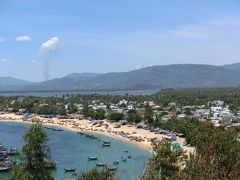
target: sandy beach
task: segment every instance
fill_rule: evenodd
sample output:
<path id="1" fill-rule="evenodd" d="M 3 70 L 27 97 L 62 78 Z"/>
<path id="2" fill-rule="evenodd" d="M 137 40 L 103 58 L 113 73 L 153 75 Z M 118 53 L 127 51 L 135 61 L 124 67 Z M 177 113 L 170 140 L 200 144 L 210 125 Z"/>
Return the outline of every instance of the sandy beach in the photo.
<path id="1" fill-rule="evenodd" d="M 105 120 L 101 121 L 103 123 L 94 125 L 89 120 L 83 119 L 85 120 L 71 119 L 66 119 L 50 118 L 52 119 L 43 118 L 39 116 L 34 116 L 33 118 L 37 118 L 41 120 L 44 125 L 48 125 L 55 126 L 61 128 L 65 128 L 72 131 L 78 132 L 82 132 L 99 133 L 108 136 L 110 136 L 119 140 L 128 142 L 136 145 L 147 150 L 152 151 L 151 139 L 156 138 L 160 139 L 165 135 L 161 134 L 156 134 L 147 130 L 137 128 L 133 126 L 131 126 L 125 125 L 118 128 L 114 127 L 117 124 L 111 123 Z M 31 123 L 31 119 L 25 120 L 23 119 L 21 115 L 17 115 L 10 113 L 6 114 L 0 114 L 0 120 L 2 121 L 21 122 L 27 123 Z M 183 150 L 187 153 L 191 153 L 194 151 L 194 147 L 183 146 Z M 176 142 L 181 143 L 179 144 L 184 144 L 185 140 L 184 138 L 180 138 L 178 136 Z M 124 137 L 120 135 L 122 132 L 127 133 L 129 137 Z M 140 137 L 141 141 L 137 141 L 132 138 L 133 136 L 136 137 Z"/>

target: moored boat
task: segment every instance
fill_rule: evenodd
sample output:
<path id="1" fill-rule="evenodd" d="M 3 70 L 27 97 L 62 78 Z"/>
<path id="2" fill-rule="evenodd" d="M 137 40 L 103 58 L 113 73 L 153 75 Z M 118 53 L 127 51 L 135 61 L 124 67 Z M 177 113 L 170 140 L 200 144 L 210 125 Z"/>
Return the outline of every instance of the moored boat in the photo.
<path id="1" fill-rule="evenodd" d="M 75 168 L 64 168 L 65 172 L 75 172 Z"/>
<path id="2" fill-rule="evenodd" d="M 96 161 L 96 165 L 99 166 L 105 166 L 105 163 L 97 162 Z"/>
<path id="3" fill-rule="evenodd" d="M 118 168 L 114 166 L 110 166 L 109 165 L 108 170 L 113 171 L 117 169 Z"/>
<path id="4" fill-rule="evenodd" d="M 103 143 L 102 146 L 105 147 L 110 147 L 111 146 L 110 142 L 109 144 Z"/>
<path id="5" fill-rule="evenodd" d="M 7 166 L 0 166 L 0 172 L 8 171 L 12 168 L 11 167 Z"/>
<path id="6" fill-rule="evenodd" d="M 93 156 L 88 157 L 89 160 L 97 160 L 97 157 Z"/>

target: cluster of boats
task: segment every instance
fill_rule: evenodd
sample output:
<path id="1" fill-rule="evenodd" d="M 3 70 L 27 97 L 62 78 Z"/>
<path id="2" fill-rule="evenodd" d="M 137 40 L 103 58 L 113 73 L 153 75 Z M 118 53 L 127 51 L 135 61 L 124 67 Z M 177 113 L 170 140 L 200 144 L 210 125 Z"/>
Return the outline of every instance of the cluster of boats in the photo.
<path id="1" fill-rule="evenodd" d="M 50 127 L 45 127 L 43 128 L 49 129 L 53 131 L 63 131 L 63 129 L 61 129 Z"/>
<path id="2" fill-rule="evenodd" d="M 96 162 L 96 166 L 99 167 L 106 167 L 109 171 L 113 171 L 117 170 L 118 167 L 116 166 L 119 164 L 119 160 L 117 160 L 113 162 L 113 165 L 109 165 L 103 162 Z M 64 168 L 65 172 L 68 173 L 72 173 L 73 176 L 76 176 L 78 174 L 75 168 Z M 127 154 L 126 154 L 121 157 L 121 161 L 126 162 L 128 158 L 129 159 L 133 157 L 130 154 L 129 155 L 127 150 L 123 151 L 126 153 L 127 153 Z M 98 159 L 98 157 L 94 156 L 89 156 L 88 159 L 90 161 L 97 161 Z M 109 144 L 112 142 L 108 141 L 103 141 L 107 144 Z"/>
<path id="3" fill-rule="evenodd" d="M 85 135 L 87 137 L 91 139 L 100 139 L 98 137 L 94 135 L 81 132 L 77 132 L 77 134 L 81 135 Z"/>
<path id="4" fill-rule="evenodd" d="M 16 160 L 13 159 L 12 156 L 17 156 L 19 153 L 17 149 L 16 148 L 12 148 L 8 150 L 1 142 L 0 144 L 0 172 L 5 171 L 6 171 L 10 170 L 13 166 L 14 165 L 16 164 Z"/>

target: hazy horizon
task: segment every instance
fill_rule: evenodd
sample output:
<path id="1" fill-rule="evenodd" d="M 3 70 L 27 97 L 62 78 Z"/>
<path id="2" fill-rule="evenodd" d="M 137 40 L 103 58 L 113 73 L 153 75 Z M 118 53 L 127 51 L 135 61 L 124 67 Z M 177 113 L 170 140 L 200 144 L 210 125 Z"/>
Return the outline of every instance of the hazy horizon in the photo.
<path id="1" fill-rule="evenodd" d="M 236 63 L 240 61 L 240 14 L 239 10 L 240 2 L 236 0 L 227 1 L 222 0 L 202 1 L 198 0 L 194 2 L 190 0 L 180 1 L 174 0 L 170 2 L 155 0 L 150 1 L 144 0 L 118 0 L 114 1 L 104 0 L 81 1 L 75 0 L 70 2 L 54 0 L 50 1 L 44 0 L 29 1 L 25 0 L 0 0 L 0 77 L 8 76 L 31 81 L 37 82 L 58 77 L 62 77 L 72 73 L 91 72 L 97 73 L 118 72 L 124 72 L 149 66 L 176 64 L 198 64 L 221 65 Z"/>
<path id="2" fill-rule="evenodd" d="M 199 64 L 183 63 L 173 64 L 159 65 L 155 65 L 145 66 L 126 71 L 115 71 L 99 72 L 71 72 L 71 73 L 56 77 L 52 77 L 48 79 L 50 80 L 58 78 L 62 78 L 73 74 L 102 74 L 115 73 L 128 72 L 138 70 L 149 67 L 158 66 L 163 66 L 180 65 L 203 65 L 216 66 L 220 66 L 236 64 L 240 64 L 240 62 L 234 62 L 236 63 L 228 64 L 219 65 L 203 64 Z M 13 78 L 21 80 L 25 80 L 27 81 L 34 82 L 38 83 L 39 82 L 43 82 L 47 80 L 33 81 L 35 80 L 22 79 L 18 77 L 10 76 L 0 76 L 0 78 Z"/>

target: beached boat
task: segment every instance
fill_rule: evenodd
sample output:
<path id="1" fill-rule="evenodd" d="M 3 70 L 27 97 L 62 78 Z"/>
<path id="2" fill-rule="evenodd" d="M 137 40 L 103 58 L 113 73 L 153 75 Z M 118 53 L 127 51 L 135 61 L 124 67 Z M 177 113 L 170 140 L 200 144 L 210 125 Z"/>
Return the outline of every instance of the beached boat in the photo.
<path id="1" fill-rule="evenodd" d="M 93 156 L 88 157 L 89 160 L 97 160 L 97 157 Z"/>
<path id="2" fill-rule="evenodd" d="M 75 168 L 64 168 L 65 172 L 75 172 L 76 171 Z"/>

